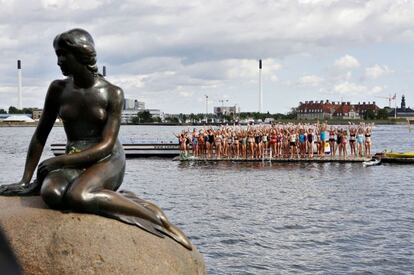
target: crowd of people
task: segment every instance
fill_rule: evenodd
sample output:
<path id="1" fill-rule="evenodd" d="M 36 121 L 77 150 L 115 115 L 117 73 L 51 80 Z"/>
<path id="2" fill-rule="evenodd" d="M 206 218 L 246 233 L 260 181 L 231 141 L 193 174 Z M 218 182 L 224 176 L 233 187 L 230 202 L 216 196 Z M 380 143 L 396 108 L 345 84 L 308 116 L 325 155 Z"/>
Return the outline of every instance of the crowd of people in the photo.
<path id="1" fill-rule="evenodd" d="M 366 157 L 371 157 L 372 138 L 371 137 L 373 125 L 363 123 L 356 125 L 350 123 L 346 126 L 336 126 L 325 123 L 305 124 L 297 124 L 289 123 L 287 124 L 236 126 L 205 127 L 191 130 L 184 130 L 180 133 L 175 135 L 178 139 L 182 156 L 191 156 L 202 158 L 234 158 L 251 159 L 274 158 L 304 158 L 325 157 L 327 156 L 345 158 Z"/>

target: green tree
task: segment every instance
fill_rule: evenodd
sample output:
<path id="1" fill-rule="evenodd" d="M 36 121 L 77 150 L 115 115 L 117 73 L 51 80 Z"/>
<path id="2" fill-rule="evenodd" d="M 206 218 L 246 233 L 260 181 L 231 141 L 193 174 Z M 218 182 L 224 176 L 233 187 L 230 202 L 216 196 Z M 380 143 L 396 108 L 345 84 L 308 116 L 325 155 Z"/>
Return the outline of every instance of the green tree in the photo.
<path id="1" fill-rule="evenodd" d="M 35 108 L 23 108 L 22 111 L 23 114 L 32 114 L 34 109 Z"/>
<path id="2" fill-rule="evenodd" d="M 189 118 L 193 124 L 196 120 L 197 122 L 197 116 L 193 113 L 192 112 L 189 116 Z"/>
<path id="3" fill-rule="evenodd" d="M 231 115 L 223 115 L 223 122 L 225 120 L 227 122 L 232 122 L 233 120 L 233 116 Z"/>
<path id="4" fill-rule="evenodd" d="M 378 119 L 387 120 L 389 115 L 389 111 L 388 110 L 384 108 L 385 109 L 380 109 L 377 113 L 376 118 Z"/>
<path id="5" fill-rule="evenodd" d="M 137 116 L 138 116 L 139 121 L 146 123 L 151 122 L 153 122 L 152 116 L 149 111 L 145 110 L 146 111 L 139 112 Z"/>
<path id="6" fill-rule="evenodd" d="M 21 114 L 22 112 L 21 110 L 13 106 L 10 106 L 8 112 L 10 114 Z"/>
<path id="7" fill-rule="evenodd" d="M 363 120 L 372 120 L 376 118 L 375 112 L 372 110 L 367 110 L 364 114 L 363 118 L 365 119 Z"/>
<path id="8" fill-rule="evenodd" d="M 287 113 L 286 118 L 289 119 L 296 119 L 297 117 L 297 112 L 296 108 L 291 108 L 290 112 Z"/>
<path id="9" fill-rule="evenodd" d="M 207 114 L 200 113 L 196 115 L 198 121 L 200 121 L 204 119 L 206 115 Z"/>
<path id="10" fill-rule="evenodd" d="M 140 123 L 138 117 L 139 116 L 134 116 L 133 118 L 132 116 L 131 123 L 134 124 L 139 124 Z"/>
<path id="11" fill-rule="evenodd" d="M 286 115 L 279 113 L 275 113 L 277 114 L 272 114 L 272 116 L 275 120 L 286 119 Z"/>
<path id="12" fill-rule="evenodd" d="M 0 109 L 0 114 L 7 114 L 7 111 L 3 109 Z"/>
<path id="13" fill-rule="evenodd" d="M 179 116 L 179 120 L 183 123 L 185 123 L 187 119 L 187 115 L 185 114 L 180 113 Z"/>
<path id="14" fill-rule="evenodd" d="M 153 122 L 153 120 L 152 116 L 149 111 L 145 110 L 145 111 L 138 112 L 136 117 L 133 117 L 132 122 L 134 124 L 144 123 L 148 123 Z"/>
<path id="15" fill-rule="evenodd" d="M 174 117 L 170 117 L 166 118 L 166 121 L 170 123 L 178 124 L 179 123 L 179 119 L 177 117 L 173 116 Z"/>

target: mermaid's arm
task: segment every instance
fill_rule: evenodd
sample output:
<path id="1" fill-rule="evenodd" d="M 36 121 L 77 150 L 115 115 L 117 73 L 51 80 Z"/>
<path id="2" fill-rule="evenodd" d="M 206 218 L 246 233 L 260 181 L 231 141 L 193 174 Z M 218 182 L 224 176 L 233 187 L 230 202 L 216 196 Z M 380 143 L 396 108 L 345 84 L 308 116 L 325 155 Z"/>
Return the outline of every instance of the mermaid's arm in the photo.
<path id="1" fill-rule="evenodd" d="M 40 188 L 39 184 L 41 183 L 41 180 L 30 183 L 37 165 L 39 162 L 42 152 L 48 136 L 52 128 L 57 116 L 57 95 L 61 89 L 63 81 L 53 81 L 48 90 L 43 111 L 37 127 L 30 142 L 26 158 L 23 175 L 20 181 L 13 184 L 0 186 L 0 195 L 24 195 L 33 193 Z"/>

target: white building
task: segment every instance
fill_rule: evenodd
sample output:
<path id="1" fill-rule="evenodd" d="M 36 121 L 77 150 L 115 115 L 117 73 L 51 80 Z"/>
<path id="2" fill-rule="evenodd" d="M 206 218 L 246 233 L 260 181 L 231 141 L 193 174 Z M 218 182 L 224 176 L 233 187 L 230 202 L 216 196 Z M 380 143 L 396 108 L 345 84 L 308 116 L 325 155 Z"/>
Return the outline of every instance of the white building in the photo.
<path id="1" fill-rule="evenodd" d="M 121 123 L 132 123 L 133 118 L 137 116 L 138 113 L 144 111 L 145 109 L 145 102 L 136 100 L 136 99 L 125 98 L 124 101 L 124 109 L 122 112 L 121 119 Z"/>
<path id="2" fill-rule="evenodd" d="M 141 111 L 145 110 L 145 102 L 141 101 L 135 100 L 135 109 Z"/>
<path id="3" fill-rule="evenodd" d="M 122 112 L 121 119 L 121 123 L 132 123 L 132 119 L 137 116 L 137 115 L 139 111 L 137 110 L 123 110 Z"/>
<path id="4" fill-rule="evenodd" d="M 240 108 L 235 105 L 236 106 L 226 106 L 214 107 L 214 114 L 218 116 L 224 115 L 228 115 L 233 116 L 231 115 L 239 114 L 240 112 Z"/>
<path id="5" fill-rule="evenodd" d="M 138 113 L 143 111 L 147 111 L 151 114 L 153 118 L 160 118 L 162 122 L 165 119 L 164 114 L 160 109 L 146 109 L 144 110 L 123 110 L 122 112 L 121 119 L 121 123 L 127 123 L 125 124 L 132 123 L 133 117 L 137 117 Z"/>
<path id="6" fill-rule="evenodd" d="M 134 99 L 125 98 L 124 101 L 124 110 L 134 110 L 143 111 L 145 108 L 145 102 Z"/>

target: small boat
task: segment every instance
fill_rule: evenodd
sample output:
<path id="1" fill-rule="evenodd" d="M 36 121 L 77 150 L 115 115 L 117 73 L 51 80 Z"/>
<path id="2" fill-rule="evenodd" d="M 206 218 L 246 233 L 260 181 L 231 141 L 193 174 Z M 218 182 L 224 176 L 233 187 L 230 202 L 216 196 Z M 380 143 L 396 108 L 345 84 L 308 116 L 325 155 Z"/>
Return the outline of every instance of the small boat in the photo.
<path id="1" fill-rule="evenodd" d="M 180 155 L 180 150 L 178 142 L 170 141 L 141 141 L 135 142 L 122 143 L 126 158 L 152 157 L 158 157 L 173 158 Z M 51 144 L 51 150 L 55 156 L 65 154 L 66 144 L 60 143 Z"/>
<path id="2" fill-rule="evenodd" d="M 390 163 L 409 164 L 414 164 L 414 152 L 407 152 L 403 153 L 395 152 L 382 152 L 384 153 L 379 153 L 375 154 L 374 158 L 381 160 L 381 163 Z"/>
<path id="3" fill-rule="evenodd" d="M 405 153 L 397 152 L 386 152 L 385 154 L 384 152 L 384 157 L 391 158 L 414 158 L 414 152 L 403 152 Z"/>
<path id="4" fill-rule="evenodd" d="M 374 157 L 374 159 L 367 161 L 365 161 L 362 163 L 364 167 L 371 166 L 380 165 L 381 163 L 381 159 L 375 159 Z"/>

